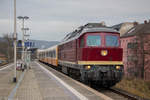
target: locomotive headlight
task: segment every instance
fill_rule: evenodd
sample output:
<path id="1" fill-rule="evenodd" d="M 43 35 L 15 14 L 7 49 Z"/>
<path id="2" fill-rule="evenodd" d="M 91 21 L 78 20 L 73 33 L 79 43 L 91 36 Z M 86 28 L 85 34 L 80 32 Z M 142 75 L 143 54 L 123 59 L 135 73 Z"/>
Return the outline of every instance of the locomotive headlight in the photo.
<path id="1" fill-rule="evenodd" d="M 119 70 L 120 68 L 120 66 L 116 66 L 116 69 Z"/>
<path id="2" fill-rule="evenodd" d="M 86 71 L 87 70 L 91 69 L 91 66 L 89 65 L 87 66 L 85 66 Z"/>
<path id="3" fill-rule="evenodd" d="M 108 53 L 108 51 L 106 50 L 102 50 L 101 53 L 102 56 L 106 56 Z"/>

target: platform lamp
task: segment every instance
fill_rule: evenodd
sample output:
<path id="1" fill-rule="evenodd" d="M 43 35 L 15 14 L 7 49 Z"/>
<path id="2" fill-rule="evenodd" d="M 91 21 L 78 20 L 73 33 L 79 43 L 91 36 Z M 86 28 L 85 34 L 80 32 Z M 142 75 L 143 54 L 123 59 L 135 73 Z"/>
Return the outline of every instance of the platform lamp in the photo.
<path id="1" fill-rule="evenodd" d="M 24 57 L 25 55 L 24 54 L 25 48 L 24 43 L 25 39 L 24 38 L 25 34 L 25 30 L 24 26 L 25 20 L 29 19 L 29 17 L 27 16 L 18 16 L 17 18 L 20 20 L 22 20 L 22 29 L 21 27 L 23 35 L 22 36 L 22 53 L 23 51 L 22 55 L 23 67 L 24 65 L 24 59 L 25 61 Z"/>
<path id="2" fill-rule="evenodd" d="M 14 31 L 13 35 L 14 41 L 14 73 L 13 82 L 17 82 L 16 71 L 16 67 L 17 63 L 16 65 L 17 55 L 16 49 L 17 45 L 17 34 L 16 29 L 17 31 L 16 24 L 16 0 L 14 0 Z"/>
<path id="3" fill-rule="evenodd" d="M 30 35 L 25 32 L 29 31 L 29 28 L 25 28 L 23 29 L 25 34 L 24 35 L 26 43 L 27 41 L 28 40 Z M 25 56 L 24 54 L 25 60 L 25 65 L 27 65 L 27 47 L 25 47 Z"/>

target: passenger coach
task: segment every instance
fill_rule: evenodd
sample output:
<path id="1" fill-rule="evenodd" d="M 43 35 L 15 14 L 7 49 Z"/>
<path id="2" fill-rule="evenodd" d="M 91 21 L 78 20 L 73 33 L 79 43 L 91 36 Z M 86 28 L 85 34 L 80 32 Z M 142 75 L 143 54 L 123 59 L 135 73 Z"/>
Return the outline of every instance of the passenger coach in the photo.
<path id="1" fill-rule="evenodd" d="M 53 47 L 43 50 L 38 50 L 38 59 L 42 62 L 56 66 L 58 66 L 58 46 L 53 46 Z"/>

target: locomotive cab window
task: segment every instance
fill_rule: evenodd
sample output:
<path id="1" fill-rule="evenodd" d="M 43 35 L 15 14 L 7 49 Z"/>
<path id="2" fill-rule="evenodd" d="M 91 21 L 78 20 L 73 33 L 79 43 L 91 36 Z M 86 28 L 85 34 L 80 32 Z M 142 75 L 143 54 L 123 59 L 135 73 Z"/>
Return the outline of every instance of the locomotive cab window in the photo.
<path id="1" fill-rule="evenodd" d="M 86 42 L 87 46 L 100 46 L 101 44 L 101 36 L 99 35 L 88 35 L 87 37 L 87 41 Z"/>
<path id="2" fill-rule="evenodd" d="M 105 38 L 106 47 L 107 46 L 110 47 L 108 46 L 113 47 L 118 47 L 119 45 L 118 36 L 110 35 L 109 35 L 105 37 Z"/>

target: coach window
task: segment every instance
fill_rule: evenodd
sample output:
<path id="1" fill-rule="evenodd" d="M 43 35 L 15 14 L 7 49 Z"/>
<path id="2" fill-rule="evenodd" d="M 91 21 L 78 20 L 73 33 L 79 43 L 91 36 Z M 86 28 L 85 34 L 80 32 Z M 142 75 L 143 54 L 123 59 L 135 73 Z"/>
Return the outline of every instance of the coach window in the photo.
<path id="1" fill-rule="evenodd" d="M 52 52 L 50 50 L 50 56 L 52 59 Z"/>
<path id="2" fill-rule="evenodd" d="M 46 57 L 48 57 L 48 52 L 46 52 Z"/>
<path id="3" fill-rule="evenodd" d="M 50 52 L 49 50 L 48 55 L 50 58 Z"/>
<path id="4" fill-rule="evenodd" d="M 54 54 L 52 50 L 52 59 L 54 56 Z"/>
<path id="5" fill-rule="evenodd" d="M 50 50 L 49 52 L 49 58 L 50 56 Z"/>
<path id="6" fill-rule="evenodd" d="M 44 52 L 45 57 L 44 55 L 45 58 L 46 56 L 46 52 Z"/>
<path id="7" fill-rule="evenodd" d="M 54 49 L 54 58 L 56 58 L 56 51 Z"/>
<path id="8" fill-rule="evenodd" d="M 45 56 L 47 57 L 47 52 L 45 52 Z"/>
<path id="9" fill-rule="evenodd" d="M 44 58 L 44 51 L 42 54 L 42 58 Z"/>
<path id="10" fill-rule="evenodd" d="M 51 50 L 51 56 L 53 59 L 53 52 Z"/>
<path id="11" fill-rule="evenodd" d="M 44 58 L 44 53 L 42 53 L 42 58 Z"/>
<path id="12" fill-rule="evenodd" d="M 39 58 L 41 58 L 41 53 L 39 53 Z"/>

